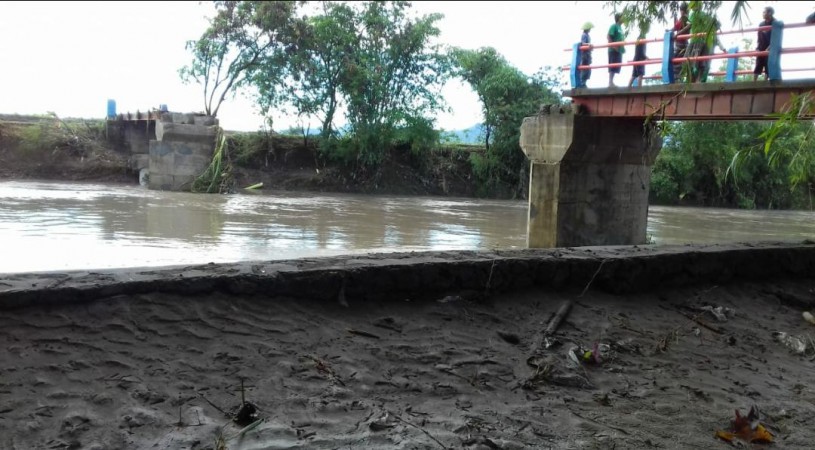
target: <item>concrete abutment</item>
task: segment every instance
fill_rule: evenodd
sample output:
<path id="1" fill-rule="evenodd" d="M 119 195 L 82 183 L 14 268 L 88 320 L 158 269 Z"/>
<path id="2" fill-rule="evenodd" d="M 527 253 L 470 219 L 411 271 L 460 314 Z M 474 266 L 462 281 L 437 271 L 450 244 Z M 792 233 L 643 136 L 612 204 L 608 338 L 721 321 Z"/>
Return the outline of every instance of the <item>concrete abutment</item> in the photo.
<path id="1" fill-rule="evenodd" d="M 156 124 L 156 139 L 149 142 L 149 188 L 155 190 L 189 191 L 194 180 L 206 170 L 212 160 L 218 128 L 218 121 L 215 117 L 176 113 L 163 113 Z"/>
<path id="2" fill-rule="evenodd" d="M 643 118 L 593 117 L 552 109 L 552 113 L 545 109 L 537 116 L 525 118 L 521 128 L 520 145 L 530 161 L 529 212 L 527 236 L 528 248 L 541 248 L 604 245 L 630 245 L 646 243 L 646 234 L 651 167 L 661 147 L 661 140 L 653 124 L 646 124 Z"/>
<path id="3" fill-rule="evenodd" d="M 189 191 L 193 181 L 207 169 L 212 159 L 219 127 L 217 118 L 201 114 L 189 113 L 162 112 L 139 115 L 135 118 L 122 115 L 107 121 L 108 140 L 117 148 L 129 154 L 129 164 L 131 169 L 139 172 L 140 183 L 145 184 L 152 190 Z"/>

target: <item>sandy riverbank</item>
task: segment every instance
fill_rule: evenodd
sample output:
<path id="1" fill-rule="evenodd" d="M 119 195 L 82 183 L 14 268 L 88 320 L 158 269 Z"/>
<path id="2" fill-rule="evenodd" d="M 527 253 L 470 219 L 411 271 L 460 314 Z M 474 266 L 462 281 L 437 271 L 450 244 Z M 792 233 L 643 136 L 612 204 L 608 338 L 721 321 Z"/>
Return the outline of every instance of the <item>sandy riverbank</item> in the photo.
<path id="1" fill-rule="evenodd" d="M 617 247 L 501 252 L 452 252 L 370 255 L 356 257 L 112 271 L 0 275 L 0 343 L 6 350 L 0 358 L 0 445 L 4 448 L 161 448 L 188 449 L 363 448 L 728 448 L 714 433 L 727 428 L 735 410 L 759 406 L 763 422 L 775 436 L 774 448 L 808 448 L 815 437 L 810 421 L 815 409 L 812 351 L 796 356 L 772 337 L 775 330 L 815 338 L 815 328 L 803 320 L 800 313 L 815 306 L 815 245 L 754 244 L 725 246 Z M 554 312 L 564 301 L 574 301 L 573 309 L 555 334 L 559 343 L 538 353 L 531 351 Z M 244 432 L 228 415 L 241 404 L 241 379 L 247 401 L 258 407 L 256 426 Z M 574 345 L 590 348 L 596 343 L 611 346 L 600 362 L 571 363 L 567 353 Z M 704 306 L 730 308 L 735 312 L 720 323 Z"/>

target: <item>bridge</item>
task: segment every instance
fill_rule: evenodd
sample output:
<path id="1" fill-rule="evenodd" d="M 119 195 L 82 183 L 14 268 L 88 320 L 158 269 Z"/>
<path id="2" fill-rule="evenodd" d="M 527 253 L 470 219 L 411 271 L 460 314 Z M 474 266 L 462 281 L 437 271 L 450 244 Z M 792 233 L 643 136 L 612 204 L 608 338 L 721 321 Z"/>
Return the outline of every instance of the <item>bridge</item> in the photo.
<path id="1" fill-rule="evenodd" d="M 657 85 L 628 88 L 600 89 L 577 89 L 566 91 L 564 95 L 572 98 L 572 103 L 577 106 L 579 112 L 596 117 L 637 117 L 642 118 L 655 116 L 669 120 L 773 120 L 789 106 L 793 97 L 809 93 L 815 100 L 815 79 L 801 80 L 758 82 L 749 81 L 726 83 L 676 84 Z M 813 118 L 812 111 L 806 111 L 803 116 Z"/>
<path id="2" fill-rule="evenodd" d="M 793 97 L 807 95 L 815 101 L 815 79 L 783 80 L 784 73 L 815 68 L 784 68 L 781 63 L 783 54 L 815 53 L 815 47 L 783 47 L 784 29 L 809 27 L 815 24 L 785 24 L 777 19 L 772 26 L 721 32 L 717 34 L 752 33 L 761 30 L 772 30 L 770 47 L 765 51 L 740 51 L 733 47 L 725 53 L 694 57 L 674 57 L 675 42 L 705 35 L 675 35 L 668 31 L 663 38 L 595 45 L 591 49 L 636 45 L 640 43 L 659 43 L 663 50 L 663 57 L 644 61 L 584 66 L 580 64 L 580 52 L 589 48 L 578 43 L 571 48 L 571 63 L 563 68 L 570 72 L 571 90 L 563 93 L 573 101 L 568 107 L 544 106 L 537 116 L 525 118 L 521 126 L 520 145 L 530 161 L 530 179 L 527 242 L 529 248 L 645 244 L 646 236 L 651 168 L 663 144 L 657 124 L 663 120 L 772 120 L 792 106 Z M 578 73 L 582 70 L 636 65 L 657 65 L 660 69 L 657 74 L 646 77 L 650 85 L 596 89 L 578 87 Z M 709 74 L 723 78 L 721 82 L 690 83 L 677 80 L 675 66 L 716 59 L 727 60 L 726 70 Z M 739 59 L 766 56 L 768 60 L 768 81 L 739 81 L 738 76 L 753 73 L 737 69 Z M 801 116 L 812 118 L 815 112 L 811 109 Z"/>

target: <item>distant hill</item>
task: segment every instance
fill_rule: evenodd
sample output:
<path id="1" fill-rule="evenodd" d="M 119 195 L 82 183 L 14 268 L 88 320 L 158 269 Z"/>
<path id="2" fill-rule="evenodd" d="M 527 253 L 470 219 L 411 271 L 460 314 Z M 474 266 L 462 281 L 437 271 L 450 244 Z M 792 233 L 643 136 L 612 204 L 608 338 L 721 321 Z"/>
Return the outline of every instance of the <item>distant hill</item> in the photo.
<path id="1" fill-rule="evenodd" d="M 484 126 L 480 123 L 466 129 L 446 131 L 442 132 L 442 141 L 466 144 L 480 144 L 483 140 L 483 134 Z M 279 132 L 283 135 L 298 136 L 302 136 L 302 129 L 292 127 Z M 320 131 L 318 128 L 313 128 L 308 131 L 310 136 L 319 135 Z"/>
<path id="2" fill-rule="evenodd" d="M 465 129 L 448 131 L 443 133 L 443 138 L 446 138 L 454 142 L 459 142 L 465 144 L 477 144 L 483 141 L 483 132 L 484 128 L 482 124 L 477 124 Z"/>

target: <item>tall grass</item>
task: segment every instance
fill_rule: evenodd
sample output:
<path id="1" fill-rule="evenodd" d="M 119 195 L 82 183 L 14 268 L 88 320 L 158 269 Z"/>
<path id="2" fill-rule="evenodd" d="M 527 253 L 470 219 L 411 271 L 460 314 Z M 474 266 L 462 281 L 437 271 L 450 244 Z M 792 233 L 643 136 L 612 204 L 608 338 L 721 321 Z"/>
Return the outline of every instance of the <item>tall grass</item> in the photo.
<path id="1" fill-rule="evenodd" d="M 197 193 L 225 193 L 231 191 L 232 181 L 232 176 L 231 165 L 228 153 L 227 141 L 222 129 L 219 129 L 216 139 L 216 146 L 211 163 L 204 172 L 195 179 L 191 186 L 191 191 Z"/>

